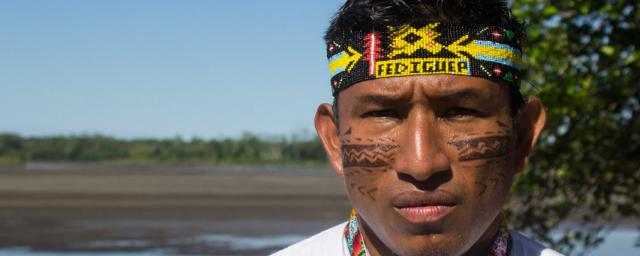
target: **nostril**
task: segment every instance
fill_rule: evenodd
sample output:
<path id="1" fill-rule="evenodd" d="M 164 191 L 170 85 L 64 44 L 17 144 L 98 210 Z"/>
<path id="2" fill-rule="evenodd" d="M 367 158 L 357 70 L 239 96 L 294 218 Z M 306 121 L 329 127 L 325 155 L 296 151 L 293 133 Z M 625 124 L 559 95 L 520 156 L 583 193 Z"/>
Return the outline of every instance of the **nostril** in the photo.
<path id="1" fill-rule="evenodd" d="M 396 172 L 404 174 L 409 176 L 413 179 L 419 181 L 425 181 L 432 178 L 433 175 L 441 175 L 440 172 L 450 172 L 450 162 L 447 156 L 440 152 L 433 150 L 422 160 L 413 157 L 409 154 L 399 155 L 394 165 Z"/>
<path id="2" fill-rule="evenodd" d="M 432 173 L 427 177 L 423 179 L 415 177 L 407 173 L 399 172 L 397 173 L 399 180 L 410 183 L 420 190 L 427 191 L 433 191 L 442 185 L 452 180 L 453 176 L 451 169 L 445 169 L 447 170 L 436 171 Z"/>

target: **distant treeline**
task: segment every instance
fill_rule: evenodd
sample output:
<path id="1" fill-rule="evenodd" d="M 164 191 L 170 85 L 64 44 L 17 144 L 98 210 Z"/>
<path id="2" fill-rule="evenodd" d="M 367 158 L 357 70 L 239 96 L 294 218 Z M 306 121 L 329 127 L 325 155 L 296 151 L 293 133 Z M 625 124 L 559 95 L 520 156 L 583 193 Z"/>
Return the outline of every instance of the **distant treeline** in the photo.
<path id="1" fill-rule="evenodd" d="M 98 135 L 35 137 L 22 137 L 17 134 L 0 134 L 0 164 L 20 164 L 28 161 L 93 162 L 152 163 L 201 163 L 224 164 L 273 164 L 296 165 L 320 165 L 325 163 L 325 155 L 320 141 L 316 138 L 299 139 L 295 137 L 289 138 L 263 138 L 250 134 L 246 134 L 236 139 L 214 139 L 206 140 L 197 138 L 186 140 L 180 138 L 166 139 L 142 139 L 126 140 Z"/>

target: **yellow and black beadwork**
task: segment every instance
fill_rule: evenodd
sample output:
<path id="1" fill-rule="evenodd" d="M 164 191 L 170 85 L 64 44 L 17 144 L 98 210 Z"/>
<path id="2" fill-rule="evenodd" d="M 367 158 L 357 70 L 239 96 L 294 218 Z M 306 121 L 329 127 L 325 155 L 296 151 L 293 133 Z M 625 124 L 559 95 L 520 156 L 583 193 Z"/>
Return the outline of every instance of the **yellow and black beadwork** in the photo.
<path id="1" fill-rule="evenodd" d="M 477 26 L 473 27 L 435 23 L 421 25 L 413 24 L 394 28 L 390 27 L 384 32 L 358 33 L 349 35 L 329 43 L 327 48 L 331 77 L 332 90 L 334 95 L 354 84 L 361 81 L 379 78 L 416 75 L 449 74 L 472 76 L 480 77 L 503 82 L 517 87 L 521 74 L 521 51 L 519 37 L 511 30 L 494 26 Z"/>

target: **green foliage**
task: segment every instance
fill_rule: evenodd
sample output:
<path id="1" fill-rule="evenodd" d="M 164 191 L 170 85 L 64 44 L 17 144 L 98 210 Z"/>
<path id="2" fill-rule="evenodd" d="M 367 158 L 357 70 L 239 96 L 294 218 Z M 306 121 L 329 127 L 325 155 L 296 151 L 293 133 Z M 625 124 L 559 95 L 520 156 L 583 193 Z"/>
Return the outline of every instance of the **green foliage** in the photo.
<path id="1" fill-rule="evenodd" d="M 0 164 L 15 164 L 23 161 L 24 157 L 24 146 L 22 138 L 17 135 L 11 134 L 0 134 Z"/>
<path id="2" fill-rule="evenodd" d="M 224 164 L 269 164 L 292 165 L 323 165 L 326 158 L 321 143 L 317 138 L 300 140 L 296 138 L 289 139 L 283 138 L 275 140 L 262 139 L 254 135 L 246 134 L 238 139 L 209 140 L 195 139 L 188 141 L 178 138 L 159 140 L 122 140 L 101 136 L 85 136 L 30 138 L 23 138 L 17 135 L 9 134 L 0 134 L 0 164 L 17 164 L 27 161 L 62 161 L 91 162 L 100 161 L 134 163 L 201 163 Z"/>
<path id="3" fill-rule="evenodd" d="M 640 106 L 640 15 L 637 1 L 614 1 L 578 0 L 561 1 L 539 0 L 523 0 L 514 2 L 514 13 L 528 24 L 525 48 L 528 79 L 536 88 L 532 90 L 547 106 L 548 122 L 526 170 L 515 183 L 513 189 L 515 199 L 508 214 L 517 228 L 525 229 L 548 241 L 567 253 L 576 252 L 577 246 L 592 247 L 601 242 L 601 229 L 609 228 L 621 217 L 637 221 L 640 216 L 640 121 L 638 117 Z M 549 231 L 568 219 L 578 221 L 584 229 L 570 231 L 555 240 L 550 238 Z"/>

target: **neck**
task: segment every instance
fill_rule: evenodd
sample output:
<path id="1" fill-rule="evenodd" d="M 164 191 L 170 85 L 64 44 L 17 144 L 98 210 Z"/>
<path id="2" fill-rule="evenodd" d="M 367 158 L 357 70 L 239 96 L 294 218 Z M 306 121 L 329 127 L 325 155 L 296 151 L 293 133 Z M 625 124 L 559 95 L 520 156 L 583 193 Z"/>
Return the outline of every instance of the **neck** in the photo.
<path id="1" fill-rule="evenodd" d="M 363 238 L 367 246 L 367 250 L 370 256 L 394 255 L 396 255 L 383 243 L 378 238 L 366 223 L 358 216 L 358 221 Z"/>
<path id="2" fill-rule="evenodd" d="M 498 215 L 472 247 L 461 255 L 465 256 L 484 255 L 488 255 L 495 240 L 501 225 L 502 216 Z M 367 224 L 359 216 L 358 218 L 359 227 L 366 245 L 367 250 L 370 256 L 382 256 L 395 255 L 374 233 Z"/>
<path id="3" fill-rule="evenodd" d="M 495 240 L 501 225 L 502 217 L 501 215 L 498 215 L 478 240 L 468 251 L 463 254 L 464 256 L 483 255 L 487 255 L 491 248 Z"/>

